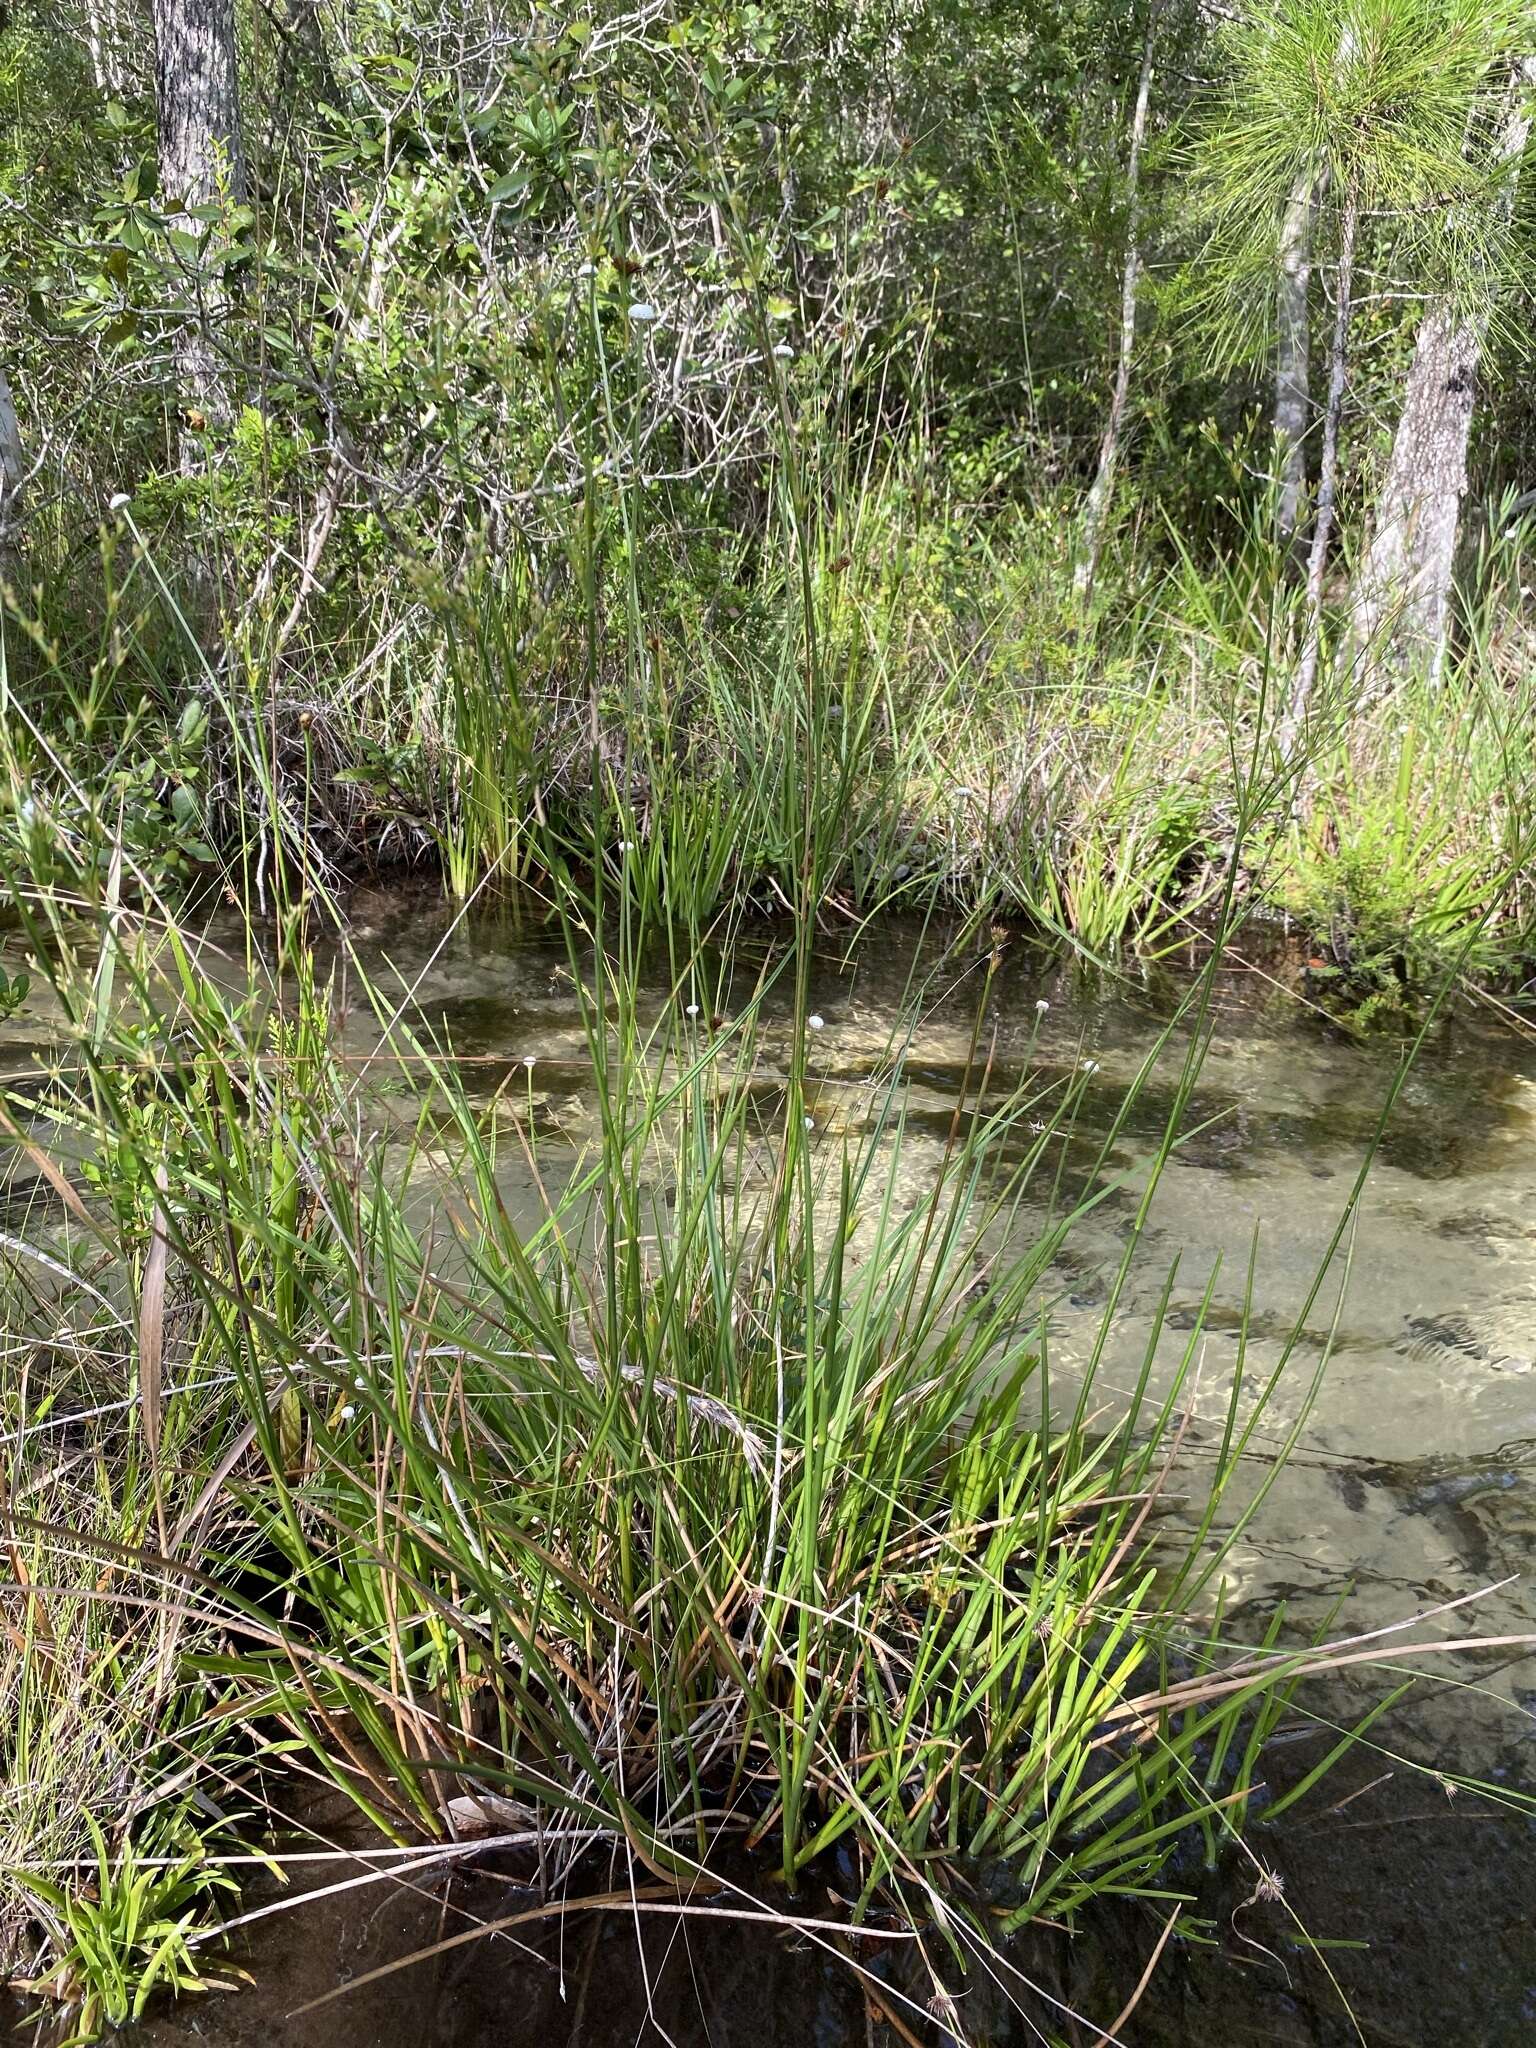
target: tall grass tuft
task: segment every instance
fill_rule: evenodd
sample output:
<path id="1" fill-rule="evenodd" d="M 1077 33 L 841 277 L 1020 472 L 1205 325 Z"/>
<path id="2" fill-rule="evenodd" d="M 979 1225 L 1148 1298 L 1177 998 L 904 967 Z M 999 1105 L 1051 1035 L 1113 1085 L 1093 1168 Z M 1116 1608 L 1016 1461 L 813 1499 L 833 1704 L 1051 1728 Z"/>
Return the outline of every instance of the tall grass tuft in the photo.
<path id="1" fill-rule="evenodd" d="M 1248 1434 L 1230 1427 L 1214 1468 L 1183 1469 L 1179 1421 L 1201 1333 L 1158 1330 L 1130 1395 L 1053 1375 L 1045 1307 L 1050 1261 L 1111 1184 L 1128 1102 L 1102 1140 L 1084 1136 L 1085 1070 L 1033 1056 L 1004 1084 L 979 1021 L 964 1090 L 941 1127 L 914 1111 L 903 1046 L 859 1085 L 820 1072 L 794 935 L 754 993 L 721 1018 L 686 1000 L 704 972 L 688 954 L 660 1012 L 636 994 L 652 930 L 599 866 L 565 898 L 570 966 L 585 1027 L 587 1108 L 574 1140 L 548 1129 L 524 1066 L 488 1104 L 348 966 L 348 1002 L 373 1004 L 375 1043 L 366 1061 L 296 923 L 264 992 L 228 994 L 183 931 L 122 933 L 109 1000 L 83 1007 L 48 1089 L 12 1098 L 12 1139 L 56 1191 L 70 1227 L 47 1250 L 61 1298 L 119 1307 L 82 1349 L 72 1379 L 117 1402 L 96 1455 L 136 1477 L 128 1539 L 153 1560 L 135 1599 L 150 1665 L 192 1689 L 154 1692 L 153 1734 L 217 1780 L 286 1754 L 339 1787 L 396 1839 L 495 1830 L 545 1899 L 612 1893 L 614 1868 L 656 1900 L 732 1899 L 795 1918 L 827 1872 L 848 1923 L 937 1929 L 949 1974 L 1007 1929 L 1155 1886 L 1173 1848 L 1191 1835 L 1212 1854 L 1241 1829 L 1259 1783 L 1259 1758 L 1303 1664 L 1270 1637 L 1246 1660 L 1223 1644 L 1218 1611 L 1183 1604 L 1220 1566 L 1208 1532 Z M 1199 1064 L 1184 1060 L 1167 1129 L 1141 1164 L 1149 1203 Z"/>

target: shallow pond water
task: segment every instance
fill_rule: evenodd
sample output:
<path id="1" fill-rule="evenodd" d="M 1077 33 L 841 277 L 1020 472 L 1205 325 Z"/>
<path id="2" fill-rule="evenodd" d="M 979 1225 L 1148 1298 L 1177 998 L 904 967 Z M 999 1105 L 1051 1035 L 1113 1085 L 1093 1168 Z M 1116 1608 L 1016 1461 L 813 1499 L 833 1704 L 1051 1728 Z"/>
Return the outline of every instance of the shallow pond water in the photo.
<path id="1" fill-rule="evenodd" d="M 1428 1634 L 1513 1637 L 1536 1628 L 1529 1559 L 1536 1530 L 1536 1048 L 1506 1027 L 1463 1013 L 1440 1026 L 1411 1073 L 1375 1160 L 1356 1226 L 1311 1308 L 1257 1439 L 1270 1450 L 1301 1413 L 1331 1326 L 1333 1354 L 1298 1448 L 1229 1561 L 1230 1634 L 1251 1637 L 1280 1598 L 1300 1625 L 1357 1635 L 1491 1587 Z M 1345 1765 L 1253 1846 L 1285 1893 L 1256 1899 L 1253 1862 L 1177 1873 L 1199 1897 L 1119 2039 L 1143 2044 L 1536 2041 L 1536 1823 L 1407 1768 L 1415 1760 L 1536 1793 L 1536 1658 L 1511 1645 L 1424 1664 L 1425 1680 Z M 295 2006 L 478 1915 L 510 1911 L 492 1874 L 457 1889 L 381 1887 L 278 1917 L 251 1932 L 252 1991 L 170 2014 L 145 2031 L 153 2042 L 429 2043 L 809 2042 L 837 2048 L 889 2039 L 842 1968 L 738 1929 L 574 1925 L 520 1948 L 507 1939 L 474 1944 L 295 2019 Z M 1245 1310 L 1250 1385 L 1277 1364 L 1327 1251 L 1398 1065 L 1393 1043 L 1356 1041 L 1307 1008 L 1283 954 L 1239 946 L 1216 991 L 1213 1033 L 1180 1149 L 1167 1168 L 1114 1321 L 1101 1381 L 1124 1389 L 1138 1372 L 1172 1270 L 1170 1310 L 1153 1377 L 1170 1370 L 1208 1288 L 1211 1296 L 1185 1443 L 1192 1460 L 1219 1435 Z M 355 902 L 353 946 L 452 1051 L 468 1083 L 575 1146 L 591 1124 L 582 1037 L 560 938 L 500 917 L 454 921 L 427 897 L 378 893 Z M 829 947 L 815 986 L 818 1125 L 829 1148 L 869 1114 L 873 1085 L 903 1045 L 915 1194 L 939 1157 L 966 1071 L 984 976 L 913 933 L 885 929 L 844 961 Z M 998 1073 L 1091 1071 L 1083 1118 L 1103 1128 L 1189 986 L 1177 973 L 1096 978 L 1014 947 L 990 984 L 984 1028 Z M 1152 1905 L 1114 1909 L 1072 1943 L 1045 1936 L 1027 1963 L 1039 1993 L 976 1990 L 968 2019 L 981 2040 L 1095 2042 L 1133 1993 L 1165 1915 Z M 1127 1238 L 1141 1159 L 1162 1124 L 1177 1076 L 1174 1056 L 1146 1080 L 1113 1154 L 1114 1188 L 1074 1234 L 1042 1298 L 1058 1372 L 1086 1360 Z M 769 931 L 741 942 L 703 1005 L 730 1014 L 778 943 Z M 1317 1696 L 1326 1715 L 1358 1710 L 1384 1681 L 1361 1673 Z M 1327 1744 L 1312 1728 L 1278 1750 L 1276 1777 L 1306 1770 Z M 788 1023 L 788 992 L 768 992 L 769 1034 Z M 372 1044 L 361 1005 L 348 1026 L 359 1050 Z M 656 1008 L 688 996 L 656 976 Z"/>

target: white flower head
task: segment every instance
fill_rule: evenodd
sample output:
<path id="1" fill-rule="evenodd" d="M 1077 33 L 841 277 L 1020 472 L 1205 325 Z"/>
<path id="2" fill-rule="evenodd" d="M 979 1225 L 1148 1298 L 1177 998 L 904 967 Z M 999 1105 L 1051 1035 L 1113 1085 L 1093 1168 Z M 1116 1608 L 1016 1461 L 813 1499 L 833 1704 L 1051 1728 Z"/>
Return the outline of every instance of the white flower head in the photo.
<path id="1" fill-rule="evenodd" d="M 630 305 L 628 309 L 628 318 L 635 324 L 644 325 L 654 323 L 659 317 L 657 308 L 648 302 L 640 301 Z"/>
<path id="2" fill-rule="evenodd" d="M 774 346 L 772 352 L 776 358 L 787 360 L 794 358 L 795 351 L 791 344 L 785 343 L 779 343 Z"/>
<path id="3" fill-rule="evenodd" d="M 1082 1070 L 1086 1073 L 1090 1074 L 1095 1073 L 1099 1070 L 1099 1061 L 1089 1058 L 1082 1061 Z"/>
<path id="4" fill-rule="evenodd" d="M 361 1391 L 365 1389 L 367 1383 L 365 1378 L 361 1373 L 354 1378 L 353 1384 L 356 1389 Z"/>
<path id="5" fill-rule="evenodd" d="M 340 1413 L 342 1420 L 347 1421 L 355 1418 L 356 1412 L 356 1407 L 352 1404 L 348 1403 L 341 1408 Z"/>
<path id="6" fill-rule="evenodd" d="M 825 1020 L 819 1013 L 812 1013 L 807 1020 L 808 1028 L 813 1031 L 819 1031 L 824 1028 Z"/>
<path id="7" fill-rule="evenodd" d="M 814 1131 L 815 1127 L 815 1121 L 810 1115 L 806 1115 L 803 1120 L 804 1124 L 804 1128 L 808 1131 Z"/>
<path id="8" fill-rule="evenodd" d="M 131 505 L 132 501 L 130 494 L 123 492 L 117 492 L 109 499 L 109 509 L 115 512 L 125 510 Z"/>
<path id="9" fill-rule="evenodd" d="M 533 1053 L 527 1053 L 522 1058 L 522 1063 L 525 1068 L 531 1071 L 534 1067 L 537 1059 L 537 1055 Z"/>
<path id="10" fill-rule="evenodd" d="M 1049 1001 L 1042 997 L 1036 1000 L 1035 1007 L 1037 1013 L 1042 1014 L 1046 1013 L 1050 1007 Z"/>
<path id="11" fill-rule="evenodd" d="M 693 1018 L 697 1017 L 700 1013 L 700 1005 L 695 1002 L 687 1005 L 685 1013 L 688 1017 Z"/>

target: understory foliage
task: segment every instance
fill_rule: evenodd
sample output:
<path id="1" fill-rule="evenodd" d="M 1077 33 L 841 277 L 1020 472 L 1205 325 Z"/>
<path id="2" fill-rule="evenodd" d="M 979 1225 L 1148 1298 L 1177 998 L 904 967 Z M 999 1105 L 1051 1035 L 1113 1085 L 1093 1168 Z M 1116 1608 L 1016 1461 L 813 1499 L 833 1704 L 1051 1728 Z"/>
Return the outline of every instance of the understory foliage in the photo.
<path id="1" fill-rule="evenodd" d="M 159 874 L 262 896 L 293 849 L 333 871 L 432 861 L 458 894 L 527 874 L 539 833 L 643 840 L 665 870 L 682 836 L 709 840 L 708 887 L 722 902 L 792 898 L 803 798 L 825 808 L 827 900 L 858 909 L 881 893 L 1009 911 L 1098 952 L 1183 938 L 1233 847 L 1255 771 L 1277 803 L 1249 882 L 1359 992 L 1405 961 L 1416 980 L 1453 960 L 1518 979 L 1532 949 L 1522 894 L 1530 533 L 1522 347 L 1527 231 L 1524 14 L 1495 0 L 1259 0 L 1218 21 L 1178 0 L 1134 8 L 1088 0 L 622 10 L 235 8 L 241 151 L 211 139 L 206 193 L 194 205 L 164 188 L 152 39 L 128 0 L 7 16 L 0 359 L 17 424 L 0 457 L 6 763 L 0 822 L 37 872 L 67 871 L 102 795 Z M 1461 592 L 1429 693 L 1351 641 L 1350 566 L 1371 529 L 1422 310 L 1444 294 L 1483 335 Z M 1328 427 L 1330 530 L 1303 595 L 1295 534 L 1278 531 L 1271 393 L 1276 255 L 1306 191 L 1312 419 L 1301 450 L 1303 517 Z M 1089 605 L 1073 595 L 1080 516 L 1118 360 L 1128 376 L 1116 499 Z M 1276 728 L 1317 633 L 1326 659 L 1302 738 Z M 1354 195 L 1352 314 L 1330 339 L 1346 197 Z M 1150 99 L 1131 206 L 1126 132 L 1144 59 Z M 1403 815 L 1426 761 L 1438 764 L 1429 821 Z M 256 741 L 267 756 L 273 801 L 235 767 Z"/>

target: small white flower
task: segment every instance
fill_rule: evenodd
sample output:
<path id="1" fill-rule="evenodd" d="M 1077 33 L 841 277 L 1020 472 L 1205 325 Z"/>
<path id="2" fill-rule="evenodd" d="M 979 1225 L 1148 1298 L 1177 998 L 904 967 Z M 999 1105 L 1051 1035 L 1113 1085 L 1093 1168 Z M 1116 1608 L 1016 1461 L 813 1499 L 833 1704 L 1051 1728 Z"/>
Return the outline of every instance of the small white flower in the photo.
<path id="1" fill-rule="evenodd" d="M 788 343 L 779 343 L 774 346 L 772 352 L 776 358 L 787 360 L 793 358 L 795 353 L 794 348 Z"/>
<path id="2" fill-rule="evenodd" d="M 804 1128 L 808 1131 L 814 1131 L 815 1127 L 814 1119 L 810 1116 L 806 1115 L 803 1120 L 804 1124 Z"/>
<path id="3" fill-rule="evenodd" d="M 117 492 L 109 499 L 109 509 L 115 512 L 123 510 L 130 506 L 132 501 L 130 494 L 123 492 Z"/>
<path id="4" fill-rule="evenodd" d="M 1043 997 L 1036 1000 L 1035 1007 L 1037 1013 L 1042 1014 L 1046 1013 L 1050 1007 L 1049 1001 Z"/>
<path id="5" fill-rule="evenodd" d="M 525 1068 L 531 1071 L 534 1067 L 536 1063 L 537 1055 L 531 1053 L 523 1055 L 522 1062 Z"/>
<path id="6" fill-rule="evenodd" d="M 697 1017 L 700 1013 L 700 1006 L 696 1003 L 691 1003 L 686 1006 L 685 1014 L 691 1018 Z"/>
<path id="7" fill-rule="evenodd" d="M 813 1031 L 819 1031 L 824 1028 L 825 1020 L 819 1013 L 812 1013 L 807 1020 L 808 1028 Z"/>
<path id="8" fill-rule="evenodd" d="M 629 853 L 637 850 L 637 842 L 629 840 L 621 840 L 617 846 L 617 851 L 621 854 Z"/>
<path id="9" fill-rule="evenodd" d="M 19 823 L 25 827 L 31 826 L 35 820 L 37 815 L 36 805 L 34 799 L 28 795 L 20 804 L 17 815 Z"/>
<path id="10" fill-rule="evenodd" d="M 1095 1059 L 1085 1059 L 1082 1063 L 1082 1070 L 1086 1073 L 1096 1073 L 1099 1069 L 1099 1064 Z"/>
<path id="11" fill-rule="evenodd" d="M 340 1411 L 341 1419 L 347 1421 L 355 1418 L 356 1412 L 356 1407 L 352 1404 L 348 1403 L 343 1406 Z"/>
<path id="12" fill-rule="evenodd" d="M 353 1384 L 356 1389 L 360 1391 L 365 1390 L 367 1382 L 364 1376 L 360 1374 L 355 1376 Z"/>
<path id="13" fill-rule="evenodd" d="M 647 302 L 632 303 L 628 309 L 628 316 L 631 322 L 643 325 L 655 322 L 659 316 L 655 306 Z"/>
<path id="14" fill-rule="evenodd" d="M 587 261 L 578 266 L 576 273 L 577 279 L 587 279 L 595 275 L 595 266 L 591 261 Z"/>
<path id="15" fill-rule="evenodd" d="M 959 786 L 954 789 L 953 794 L 957 799 L 968 799 L 974 796 L 976 792 L 968 786 Z"/>

